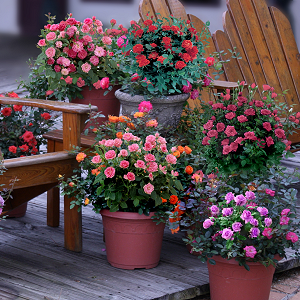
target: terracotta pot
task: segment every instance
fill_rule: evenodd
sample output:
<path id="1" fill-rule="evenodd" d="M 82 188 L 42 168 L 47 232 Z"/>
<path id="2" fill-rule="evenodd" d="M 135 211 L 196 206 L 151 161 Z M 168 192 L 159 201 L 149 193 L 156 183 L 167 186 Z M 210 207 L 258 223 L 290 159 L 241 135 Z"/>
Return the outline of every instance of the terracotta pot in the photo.
<path id="1" fill-rule="evenodd" d="M 87 86 L 83 87 L 82 94 L 84 99 L 77 98 L 73 99 L 71 103 L 89 104 L 94 105 L 98 107 L 98 111 L 105 115 L 105 118 L 98 118 L 97 121 L 99 124 L 103 124 L 107 120 L 109 115 L 119 116 L 120 108 L 120 104 L 119 100 L 115 96 L 115 91 L 121 87 L 121 85 L 115 85 L 111 91 L 105 95 L 104 94 L 106 90 L 91 88 Z"/>
<path id="2" fill-rule="evenodd" d="M 177 95 L 173 95 L 162 98 L 154 98 L 150 100 L 153 107 L 150 113 L 150 117 L 157 119 L 158 123 L 164 127 L 176 128 L 179 122 L 185 102 L 189 98 L 189 94 L 179 94 Z M 114 93 L 119 100 L 122 106 L 122 115 L 130 115 L 135 112 L 138 111 L 138 107 L 141 102 L 145 101 L 144 96 L 139 95 L 131 96 L 130 94 L 122 92 L 121 90 L 118 90 Z"/>
<path id="3" fill-rule="evenodd" d="M 100 212 L 102 216 L 105 238 L 107 258 L 108 261 L 112 266 L 123 269 L 127 269 L 144 268 L 148 269 L 156 267 L 159 263 L 165 224 L 161 223 L 158 225 L 150 218 L 155 214 L 151 212 L 149 216 L 141 215 L 131 212 L 111 212 L 105 209 Z"/>
<path id="4" fill-rule="evenodd" d="M 27 209 L 27 203 L 28 202 L 24 203 L 18 207 L 12 210 L 7 214 L 6 215 L 7 218 L 17 218 L 25 216 Z"/>
<path id="5" fill-rule="evenodd" d="M 243 266 L 239 266 L 237 261 L 233 259 L 228 260 L 224 259 L 220 256 L 215 256 L 212 258 L 216 261 L 216 265 L 211 265 L 208 261 L 207 263 L 209 274 L 210 294 L 211 300 L 268 300 L 270 292 L 273 276 L 275 269 L 272 265 L 268 266 L 267 268 L 260 263 L 256 262 L 246 262 L 250 269 L 248 272 Z"/>

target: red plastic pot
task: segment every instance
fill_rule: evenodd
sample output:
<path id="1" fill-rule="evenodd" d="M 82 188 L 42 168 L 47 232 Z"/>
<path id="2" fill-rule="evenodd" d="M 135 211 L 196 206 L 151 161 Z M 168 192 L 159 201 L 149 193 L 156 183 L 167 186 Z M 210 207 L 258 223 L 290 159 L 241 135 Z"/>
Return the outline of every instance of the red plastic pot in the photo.
<path id="1" fill-rule="evenodd" d="M 119 116 L 120 108 L 120 104 L 119 100 L 115 96 L 115 91 L 121 87 L 121 85 L 115 85 L 112 90 L 105 95 L 104 94 L 106 90 L 91 88 L 87 86 L 83 87 L 82 94 L 84 99 L 77 98 L 73 99 L 71 103 L 89 104 L 94 105 L 98 107 L 98 111 L 105 115 L 105 118 L 98 118 L 97 123 L 102 124 L 107 120 L 109 115 Z"/>
<path id="2" fill-rule="evenodd" d="M 227 260 L 218 255 L 213 257 L 217 264 L 213 265 L 207 262 L 209 273 L 210 294 L 211 300 L 268 300 L 269 298 L 273 276 L 275 269 L 272 265 L 266 267 L 260 263 L 256 262 L 246 262 L 250 268 L 248 272 L 243 266 L 239 266 L 237 261 L 234 259 Z"/>
<path id="3" fill-rule="evenodd" d="M 100 212 L 102 216 L 105 238 L 107 258 L 108 262 L 113 266 L 118 268 L 125 269 L 145 268 L 148 269 L 156 267 L 159 263 L 165 224 L 161 223 L 158 225 L 150 218 L 155 214 L 151 212 L 149 216 L 141 215 L 131 212 L 111 212 L 105 209 Z"/>

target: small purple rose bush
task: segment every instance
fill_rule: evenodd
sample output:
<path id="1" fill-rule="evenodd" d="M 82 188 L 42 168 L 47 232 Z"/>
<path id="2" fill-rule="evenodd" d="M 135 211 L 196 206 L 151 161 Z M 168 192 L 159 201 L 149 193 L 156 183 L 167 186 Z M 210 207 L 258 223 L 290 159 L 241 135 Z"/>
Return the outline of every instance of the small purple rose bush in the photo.
<path id="1" fill-rule="evenodd" d="M 248 270 L 247 261 L 260 262 L 265 265 L 273 264 L 277 262 L 275 255 L 282 257 L 286 257 L 286 250 L 289 248 L 296 250 L 296 254 L 299 258 L 299 220 L 297 220 L 293 207 L 285 208 L 281 208 L 285 205 L 267 205 L 273 202 L 276 191 L 269 189 L 255 193 L 249 190 L 242 194 L 235 194 L 229 191 L 225 196 L 223 201 L 209 206 L 208 209 L 210 216 L 202 222 L 203 231 L 197 236 L 191 235 L 189 231 L 185 241 L 192 246 L 194 251 L 201 251 L 201 259 L 203 262 L 207 260 L 214 265 L 215 261 L 211 258 L 215 255 L 220 255 L 226 259 L 235 259 Z M 257 199 L 258 193 L 260 198 L 265 197 L 269 201 L 262 201 Z"/>
<path id="2" fill-rule="evenodd" d="M 244 82 L 240 82 L 238 87 L 231 92 L 228 90 L 218 96 L 215 102 L 204 103 L 200 104 L 204 112 L 202 128 L 198 138 L 202 141 L 203 154 L 208 164 L 210 170 L 216 167 L 222 172 L 231 174 L 245 171 L 258 173 L 267 170 L 269 165 L 279 164 L 285 151 L 290 149 L 291 142 L 287 138 L 299 125 L 300 113 L 295 114 L 285 105 L 277 105 L 276 102 L 278 97 L 273 88 L 268 85 L 263 85 L 262 100 L 256 100 L 256 94 L 258 87 L 254 84 L 250 85 L 248 95 L 245 97 L 243 93 L 244 86 Z"/>

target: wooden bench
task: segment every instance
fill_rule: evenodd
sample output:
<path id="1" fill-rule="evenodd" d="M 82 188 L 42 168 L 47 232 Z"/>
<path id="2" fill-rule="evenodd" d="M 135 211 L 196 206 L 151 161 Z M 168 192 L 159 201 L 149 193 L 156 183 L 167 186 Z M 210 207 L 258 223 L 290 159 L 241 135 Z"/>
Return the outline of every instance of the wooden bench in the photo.
<path id="1" fill-rule="evenodd" d="M 56 152 L 25 157 L 4 160 L 4 166 L 7 170 L 4 174 L 0 176 L 0 185 L 3 184 L 5 188 L 9 188 L 10 180 L 15 178 L 19 179 L 15 182 L 12 195 L 14 199 L 7 201 L 3 210 L 7 212 L 15 208 L 48 190 L 47 207 L 47 225 L 52 226 L 59 226 L 59 189 L 56 187 L 58 183 L 58 174 L 64 174 L 67 178 L 73 174 L 73 169 L 78 166 L 74 156 L 67 152 L 75 146 L 80 146 L 80 141 L 81 133 L 84 127 L 84 123 L 87 118 L 90 111 L 97 111 L 97 107 L 93 106 L 90 108 L 86 105 L 68 103 L 46 100 L 27 99 L 0 97 L 0 104 L 19 105 L 37 107 L 62 112 L 63 120 L 63 128 L 61 132 L 62 148 Z M 78 212 L 76 208 L 70 210 L 70 202 L 74 199 L 64 196 L 64 234 L 65 240 L 64 245 L 66 249 L 78 252 L 82 251 L 82 239 L 81 212 Z"/>

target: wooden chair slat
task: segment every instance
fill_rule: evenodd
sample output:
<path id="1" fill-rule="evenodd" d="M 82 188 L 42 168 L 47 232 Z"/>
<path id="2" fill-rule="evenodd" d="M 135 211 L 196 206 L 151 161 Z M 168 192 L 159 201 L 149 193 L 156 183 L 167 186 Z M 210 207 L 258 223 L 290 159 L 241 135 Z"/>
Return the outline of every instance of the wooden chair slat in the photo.
<path id="1" fill-rule="evenodd" d="M 177 18 L 180 19 L 184 20 L 188 20 L 188 15 L 187 17 L 186 11 L 184 7 L 181 2 L 180 2 L 176 0 L 166 0 L 166 2 L 172 15 Z"/>
<path id="2" fill-rule="evenodd" d="M 169 8 L 165 0 L 151 0 L 153 9 L 155 13 L 155 14 L 159 13 L 159 17 L 162 18 L 164 17 L 167 18 L 169 17 L 171 13 Z"/>
<path id="3" fill-rule="evenodd" d="M 252 72 L 251 68 L 249 66 L 246 54 L 242 45 L 237 31 L 234 23 L 228 10 L 223 15 L 223 24 L 224 30 L 231 44 L 231 46 L 232 50 L 235 46 L 235 52 L 240 53 L 240 57 L 242 57 L 242 59 L 238 60 L 237 61 L 244 79 L 248 84 L 251 83 L 255 82 Z M 228 77 L 227 80 L 231 81 L 235 81 L 235 78 Z M 217 40 L 217 43 L 219 43 L 219 40 Z"/>
<path id="4" fill-rule="evenodd" d="M 155 12 L 152 6 L 152 4 L 151 0 L 142 0 L 139 4 L 139 10 L 138 8 L 139 14 L 139 15 L 142 21 L 145 21 L 147 19 L 147 15 L 152 16 L 156 19 L 157 19 L 156 13 Z"/>
<path id="5" fill-rule="evenodd" d="M 267 79 L 267 83 L 274 87 L 278 94 L 289 88 L 289 93 L 284 98 L 289 105 L 297 103 L 299 104 L 298 97 L 295 89 L 281 45 L 268 7 L 265 1 L 252 0 L 255 11 L 258 21 L 254 23 L 251 29 L 255 44 L 258 49 L 258 53 Z M 261 30 L 257 30 L 258 26 Z M 279 84 L 277 86 L 277 79 Z M 262 33 L 262 36 L 258 35 Z M 279 100 L 284 100 L 279 98 Z M 248 0 L 241 0 L 246 1 Z"/>
<path id="6" fill-rule="evenodd" d="M 297 99 L 294 100 L 299 103 L 300 95 L 300 55 L 291 26 L 289 21 L 283 13 L 275 7 L 270 7 L 270 11 L 274 24 L 276 30 L 279 38 L 279 41 L 282 47 L 285 57 L 287 64 L 289 70 L 294 84 L 295 90 L 297 94 Z M 300 111 L 299 106 L 298 109 Z"/>

